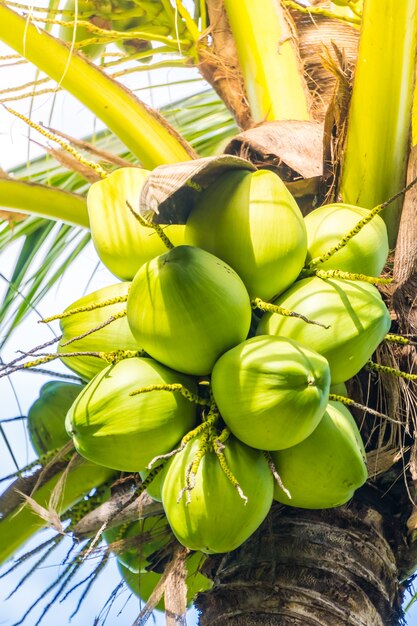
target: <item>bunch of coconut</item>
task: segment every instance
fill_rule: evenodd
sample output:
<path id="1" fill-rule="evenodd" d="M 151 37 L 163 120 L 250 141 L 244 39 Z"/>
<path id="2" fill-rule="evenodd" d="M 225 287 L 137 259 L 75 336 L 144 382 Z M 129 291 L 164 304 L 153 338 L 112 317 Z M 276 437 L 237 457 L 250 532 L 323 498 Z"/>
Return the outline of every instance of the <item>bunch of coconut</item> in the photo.
<path id="1" fill-rule="evenodd" d="M 79 355 L 64 360 L 88 382 L 67 412 L 66 427 L 79 454 L 98 464 L 126 472 L 140 472 L 152 496 L 161 500 L 173 534 L 186 548 L 207 553 L 226 552 L 238 547 L 261 525 L 274 499 L 291 506 L 307 508 L 331 508 L 346 503 L 367 479 L 365 449 L 354 418 L 334 390 L 362 369 L 390 328 L 390 315 L 375 284 L 389 253 L 384 221 L 363 208 L 339 204 L 324 206 L 303 217 L 295 201 L 279 177 L 271 171 L 237 168 L 224 171 L 210 186 L 187 185 L 195 191 L 193 205 L 180 224 L 153 225 L 138 213 L 138 200 L 151 174 L 136 168 L 122 168 L 90 187 L 88 203 L 93 242 L 102 261 L 122 282 L 84 297 L 69 308 L 62 320 L 61 353 L 77 350 Z M 95 350 L 103 359 L 90 356 Z"/>

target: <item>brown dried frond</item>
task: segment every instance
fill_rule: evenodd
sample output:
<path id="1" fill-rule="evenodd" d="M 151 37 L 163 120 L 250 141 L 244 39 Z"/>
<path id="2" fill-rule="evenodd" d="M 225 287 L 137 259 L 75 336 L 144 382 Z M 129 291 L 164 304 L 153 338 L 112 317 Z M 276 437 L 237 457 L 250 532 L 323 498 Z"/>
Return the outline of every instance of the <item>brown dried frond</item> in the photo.
<path id="1" fill-rule="evenodd" d="M 290 11 L 298 34 L 299 50 L 304 69 L 307 84 L 313 97 L 313 104 L 312 113 L 315 120 L 323 121 L 334 91 L 337 77 L 325 67 L 322 60 L 323 52 L 326 48 L 336 64 L 337 56 L 332 46 L 335 42 L 338 48 L 344 55 L 347 64 L 353 69 L 356 63 L 359 38 L 359 31 L 347 24 L 338 20 L 331 19 L 321 16 L 311 16 L 295 11 Z"/>

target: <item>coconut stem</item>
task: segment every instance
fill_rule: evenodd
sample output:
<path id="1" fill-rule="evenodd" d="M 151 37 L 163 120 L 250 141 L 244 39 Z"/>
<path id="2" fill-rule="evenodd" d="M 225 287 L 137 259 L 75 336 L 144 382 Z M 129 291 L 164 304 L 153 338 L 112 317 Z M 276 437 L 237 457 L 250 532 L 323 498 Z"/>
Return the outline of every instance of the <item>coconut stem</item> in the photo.
<path id="1" fill-rule="evenodd" d="M 191 500 L 190 493 L 195 485 L 195 479 L 200 463 L 204 456 L 210 449 L 210 443 L 209 432 L 205 432 L 202 436 L 198 450 L 193 459 L 186 468 L 185 485 L 180 492 L 177 499 L 177 504 L 182 498 L 185 492 L 187 496 L 186 504 L 189 504 Z"/>
<path id="2" fill-rule="evenodd" d="M 105 360 L 108 364 L 113 364 L 125 358 L 130 358 L 144 355 L 144 351 L 122 350 L 116 350 L 111 352 L 82 351 L 58 354 L 49 354 L 42 356 L 37 359 L 8 369 L 6 368 L 4 372 L 0 372 L 0 378 L 7 376 L 17 371 L 24 369 L 28 369 L 58 359 L 85 356 L 89 356 L 99 358 Z"/>
<path id="3" fill-rule="evenodd" d="M 139 213 L 134 210 L 130 203 L 126 199 L 126 204 L 131 212 L 141 225 L 147 228 L 152 228 L 157 234 L 168 249 L 172 249 L 175 247 L 174 245 L 167 236 L 160 225 L 149 221 L 144 218 Z"/>
<path id="4" fill-rule="evenodd" d="M 385 335 L 384 340 L 389 342 L 396 343 L 406 346 L 411 345 L 415 345 L 415 341 L 410 339 L 407 337 L 400 335 L 399 335 L 388 333 L 389 334 Z"/>
<path id="5" fill-rule="evenodd" d="M 358 403 L 351 399 L 337 394 L 329 394 L 329 401 L 340 402 L 346 406 L 351 406 L 358 409 L 365 411 L 370 414 L 380 418 L 388 420 L 393 423 L 402 424 L 402 422 L 395 420 L 386 414 L 377 411 L 359 403 Z"/>
<path id="6" fill-rule="evenodd" d="M 280 315 L 298 318 L 309 324 L 317 325 L 326 329 L 330 329 L 330 326 L 311 320 L 301 314 L 295 312 L 284 308 L 278 305 L 276 305 L 266 302 L 259 298 L 255 298 L 251 300 L 251 305 L 253 309 L 259 309 L 265 312 L 280 314 Z"/>
<path id="7" fill-rule="evenodd" d="M 376 285 L 379 284 L 391 284 L 393 280 L 392 278 L 376 277 L 369 276 L 362 274 L 356 273 L 352 273 L 339 270 L 317 270 L 314 272 L 317 277 L 324 279 L 333 278 L 338 278 L 346 280 L 359 281 L 365 282 Z"/>
<path id="8" fill-rule="evenodd" d="M 177 383 L 171 384 L 155 384 L 144 387 L 134 391 L 129 394 L 131 396 L 139 395 L 143 393 L 147 393 L 155 391 L 163 391 L 178 392 L 185 398 L 191 402 L 201 405 L 206 406 L 210 406 L 210 401 L 204 399 L 195 394 L 188 389 L 184 385 Z"/>
<path id="9" fill-rule="evenodd" d="M 269 452 L 265 451 L 263 452 L 265 459 L 266 459 L 271 472 L 273 477 L 282 491 L 286 494 L 289 499 L 292 499 L 291 493 L 284 485 L 275 465 L 271 456 Z"/>
<path id="10" fill-rule="evenodd" d="M 372 371 L 384 373 L 391 374 L 397 377 L 412 381 L 417 381 L 417 375 L 402 371 L 391 367 L 378 364 L 372 361 L 368 361 L 366 364 L 366 368 Z"/>
<path id="11" fill-rule="evenodd" d="M 34 122 L 24 115 L 4 105 L 3 105 L 6 110 L 13 115 L 22 120 L 33 129 L 52 141 L 59 144 L 61 148 L 70 154 L 76 160 L 83 165 L 88 167 L 95 171 L 97 175 L 104 179 L 109 174 L 97 163 L 91 161 L 85 158 L 72 146 L 66 141 L 46 129 L 42 126 Z"/>
<path id="12" fill-rule="evenodd" d="M 223 451 L 225 447 L 224 443 L 228 438 L 230 434 L 230 430 L 228 428 L 224 428 L 220 435 L 212 441 L 213 449 L 219 462 L 221 468 L 227 478 L 233 486 L 237 491 L 240 497 L 244 502 L 245 507 L 249 499 L 245 495 L 237 479 L 234 475 L 229 466 Z"/>
<path id="13" fill-rule="evenodd" d="M 115 321 L 122 318 L 127 316 L 127 310 L 125 309 L 111 316 L 106 320 L 97 326 L 89 330 L 62 343 L 60 347 L 64 347 L 74 342 L 84 338 L 100 330 Z"/>
<path id="14" fill-rule="evenodd" d="M 128 294 L 116 297 L 97 303 L 95 303 L 71 309 L 59 314 L 40 320 L 41 323 L 48 323 L 55 320 L 59 319 L 63 319 L 72 315 L 79 313 L 91 311 L 104 307 L 109 306 L 114 304 L 126 302 L 128 298 Z"/>

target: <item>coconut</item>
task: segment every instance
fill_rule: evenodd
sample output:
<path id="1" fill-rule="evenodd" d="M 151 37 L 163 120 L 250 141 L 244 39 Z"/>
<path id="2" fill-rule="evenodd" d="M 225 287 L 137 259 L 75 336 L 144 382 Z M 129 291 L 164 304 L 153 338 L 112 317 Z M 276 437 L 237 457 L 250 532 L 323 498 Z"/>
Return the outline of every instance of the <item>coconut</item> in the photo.
<path id="1" fill-rule="evenodd" d="M 171 459 L 164 470 L 162 493 L 162 501 L 169 523 L 179 542 L 191 550 L 200 550 L 205 553 L 218 553 L 231 551 L 238 547 L 255 531 L 265 518 L 271 506 L 273 489 L 273 479 L 267 462 L 262 452 L 250 448 L 231 435 L 227 440 L 223 452 L 229 468 L 241 487 L 246 500 L 239 495 L 238 491 L 226 475 L 215 452 L 211 448 L 206 451 L 199 464 L 193 488 L 189 493 L 189 503 L 185 494 L 179 499 L 179 495 L 187 484 L 188 468 L 195 459 L 200 447 L 201 439 L 196 437 L 188 443 L 185 448 Z"/>
<path id="2" fill-rule="evenodd" d="M 327 405 L 330 382 L 330 372 L 328 363 L 325 358 L 294 341 L 283 337 L 259 336 L 248 340 L 226 352 L 216 363 L 213 369 L 211 380 L 213 396 L 223 419 L 233 434 L 247 445 L 264 450 L 277 450 L 293 446 L 309 436 L 319 423 Z"/>
<path id="3" fill-rule="evenodd" d="M 137 472 L 145 469 L 154 457 L 170 452 L 184 435 L 196 424 L 196 405 L 177 392 L 160 389 L 137 395 L 130 395 L 136 390 L 154 385 L 163 385 L 179 383 L 195 394 L 196 385 L 193 379 L 179 374 L 148 358 L 129 358 L 109 366 L 92 379 L 70 408 L 66 418 L 66 429 L 72 437 L 77 451 L 84 457 L 105 466 L 124 471 Z"/>
<path id="4" fill-rule="evenodd" d="M 41 386 L 39 398 L 31 405 L 28 414 L 28 419 L 27 423 L 31 442 L 37 454 L 42 455 L 48 452 L 64 446 L 70 440 L 65 428 L 65 417 L 68 410 L 83 388 L 83 386 L 79 384 L 57 381 L 50 381 Z"/>
<path id="5" fill-rule="evenodd" d="M 319 269 L 337 269 L 352 273 L 358 273 L 371 276 L 379 276 L 386 262 L 389 250 L 388 238 L 386 226 L 382 218 L 377 215 L 354 236 L 349 240 L 347 244 L 326 261 L 318 266 Z M 307 263 L 325 253 L 339 242 L 343 236 L 353 229 L 358 222 L 369 214 L 369 209 L 338 203 L 323 206 L 313 211 L 304 218 L 307 231 L 308 248 L 307 257 Z"/>
<path id="6" fill-rule="evenodd" d="M 329 363 L 332 385 L 346 381 L 357 373 L 365 364 L 390 328 L 391 321 L 389 312 L 376 288 L 369 283 L 336 279 L 323 280 L 317 277 L 300 280 L 273 302 L 274 304 L 301 314 L 312 320 L 330 327 L 309 324 L 298 318 L 269 313 L 264 315 L 257 328 L 257 335 L 268 334 L 287 337 L 295 340 L 324 356 Z"/>
<path id="7" fill-rule="evenodd" d="M 291 498 L 276 483 L 274 491 L 274 498 L 283 504 L 310 509 L 319 509 L 340 506 L 352 498 L 355 490 L 365 483 L 367 478 L 366 457 L 361 437 L 353 417 L 346 407 L 338 402 L 330 402 L 322 419 L 311 435 L 299 444 L 288 449 L 271 453 L 274 464 L 285 488 L 289 491 Z"/>
<path id="8" fill-rule="evenodd" d="M 179 246 L 143 265 L 133 280 L 127 304 L 128 321 L 133 335 L 146 352 L 162 363 L 180 372 L 196 375 L 208 375 L 220 355 L 246 338 L 251 323 L 251 308 L 249 296 L 243 282 L 232 268 L 213 255 L 201 249 L 189 246 Z"/>
<path id="9" fill-rule="evenodd" d="M 169 541 L 173 539 L 172 533 L 165 515 L 160 515 L 150 517 L 133 522 L 130 524 L 108 529 L 103 534 L 104 537 L 108 544 L 125 540 L 131 540 L 133 545 L 122 552 L 117 551 L 117 560 L 134 573 L 145 572 L 150 565 L 152 560 L 152 555 L 163 548 Z"/>
<path id="10" fill-rule="evenodd" d="M 62 337 L 58 345 L 58 353 L 96 351 L 109 352 L 116 350 L 139 350 L 139 346 L 132 334 L 126 316 L 115 320 L 110 324 L 88 335 L 65 346 L 65 342 L 81 335 L 100 325 L 112 316 L 123 312 L 126 308 L 126 302 L 120 302 L 114 304 L 74 314 L 64 318 L 60 322 Z M 129 281 L 108 286 L 100 289 L 79 299 L 69 306 L 66 311 L 76 308 L 96 305 L 109 299 L 127 296 L 130 285 Z M 66 365 L 84 379 L 88 381 L 108 365 L 105 360 L 89 356 L 77 356 L 62 359 Z"/>
<path id="11" fill-rule="evenodd" d="M 153 571 L 135 573 L 118 561 L 117 566 L 122 577 L 131 591 L 144 602 L 147 602 L 163 575 Z M 187 607 L 191 604 L 196 595 L 211 588 L 214 583 L 201 573 L 200 569 L 205 557 L 199 552 L 195 552 L 187 557 L 185 564 L 187 575 L 186 579 L 187 591 Z M 161 598 L 155 608 L 161 611 L 165 609 L 164 598 Z"/>
<path id="12" fill-rule="evenodd" d="M 101 260 L 112 273 L 122 280 L 131 280 L 143 263 L 163 253 L 167 249 L 154 229 L 142 225 L 134 216 L 128 206 L 127 202 L 137 210 L 141 190 L 150 172 L 139 168 L 131 167 L 117 169 L 106 178 L 91 185 L 87 195 L 87 203 L 91 232 L 94 245 Z M 170 225 L 163 230 L 174 245 L 182 244 L 184 236 L 184 225 Z"/>
<path id="13" fill-rule="evenodd" d="M 258 297 L 268 300 L 284 291 L 298 276 L 304 264 L 307 250 L 306 243 L 306 231 L 301 212 L 291 194 L 277 175 L 267 169 L 251 172 L 235 169 L 224 174 L 213 184 L 205 190 L 188 218 L 185 231 L 185 243 L 203 248 L 227 262 L 239 274 L 246 286 L 251 297 Z"/>
<path id="14" fill-rule="evenodd" d="M 78 20 L 86 20 L 96 26 L 103 28 L 111 28 L 111 21 L 109 16 L 104 17 L 104 13 L 96 16 L 98 5 L 94 0 L 67 0 L 62 9 L 68 13 L 63 13 L 60 18 L 62 22 L 74 22 L 76 11 L 78 16 Z M 59 29 L 59 38 L 70 45 L 94 38 L 94 34 L 84 26 L 76 24 L 72 26 L 67 26 L 61 25 Z M 98 57 L 105 50 L 107 43 L 93 43 L 82 47 L 80 50 L 85 56 L 92 60 Z"/>

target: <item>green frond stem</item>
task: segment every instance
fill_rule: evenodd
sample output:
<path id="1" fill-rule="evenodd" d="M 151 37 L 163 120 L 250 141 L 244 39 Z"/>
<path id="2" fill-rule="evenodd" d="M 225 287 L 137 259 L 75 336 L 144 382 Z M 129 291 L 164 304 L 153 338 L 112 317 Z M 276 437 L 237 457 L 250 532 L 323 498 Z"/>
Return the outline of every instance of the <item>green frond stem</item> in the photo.
<path id="1" fill-rule="evenodd" d="M 128 294 L 122 296 L 115 297 L 104 301 L 70 309 L 59 314 L 40 320 L 41 323 L 48 323 L 59 319 L 63 319 L 70 316 L 80 313 L 91 311 L 108 306 L 119 303 L 127 302 Z"/>
<path id="2" fill-rule="evenodd" d="M 188 160 L 194 157 L 194 152 L 169 125 L 137 99 L 130 91 L 107 76 L 96 66 L 80 55 L 72 53 L 64 43 L 45 32 L 40 30 L 33 24 L 10 9 L 4 4 L 0 3 L 0 40 L 26 58 L 70 93 L 100 118 L 139 159 L 144 167 L 151 169 L 162 164 Z"/>
<path id="3" fill-rule="evenodd" d="M 290 310 L 284 308 L 278 305 L 275 305 L 264 301 L 259 298 L 255 298 L 251 300 L 251 305 L 253 309 L 259 309 L 265 312 L 274 313 L 289 317 L 295 317 L 300 319 L 309 324 L 317 325 L 326 329 L 331 327 L 316 321 L 312 321 L 303 315 Z"/>
<path id="4" fill-rule="evenodd" d="M 55 220 L 59 220 L 69 224 L 89 228 L 89 221 L 86 202 L 85 198 L 77 194 L 40 184 L 8 178 L 0 178 L 0 206 L 7 210 L 36 215 Z"/>
<path id="5" fill-rule="evenodd" d="M 84 338 L 98 331 L 112 323 L 117 320 L 127 316 L 127 310 L 123 310 L 114 314 L 98 325 L 88 330 L 83 333 L 68 340 L 62 343 L 61 342 L 61 347 L 67 346 L 74 342 Z"/>
<path id="6" fill-rule="evenodd" d="M 359 48 L 348 120 L 340 189 L 343 202 L 363 207 L 370 208 L 380 203 L 401 188 L 405 184 L 410 138 L 412 102 L 413 98 L 417 45 L 417 0 L 404 0 L 400 3 L 389 0 L 365 0 L 364 5 Z M 395 245 L 403 202 L 394 203 L 381 215 L 386 222 L 391 248 Z"/>
<path id="7" fill-rule="evenodd" d="M 178 392 L 185 398 L 189 401 L 196 404 L 204 406 L 210 406 L 210 401 L 204 399 L 195 394 L 188 389 L 180 383 L 174 383 L 172 384 L 155 384 L 140 388 L 140 389 L 130 392 L 129 396 L 134 396 L 155 391 L 159 391 Z"/>
<path id="8" fill-rule="evenodd" d="M 371 408 L 356 402 L 350 398 L 345 397 L 338 394 L 329 394 L 329 401 L 339 402 L 349 407 L 353 407 L 364 411 L 379 418 L 387 420 L 392 423 L 403 425 L 403 422 L 394 419 L 388 415 L 375 410 Z"/>
<path id="9" fill-rule="evenodd" d="M 236 46 L 238 58 L 253 119 L 258 122 L 277 120 L 309 120 L 309 97 L 302 70 L 300 66 L 294 41 L 281 3 L 274 0 L 224 0 L 224 5 Z"/>
<path id="10" fill-rule="evenodd" d="M 356 26 L 360 25 L 361 21 L 360 17 L 356 14 L 357 15 L 351 15 L 336 13 L 334 11 L 321 7 L 307 7 L 296 2 L 292 0 L 281 0 L 282 5 L 288 9 L 292 9 L 301 13 L 313 16 L 317 15 L 331 19 L 337 19 L 346 22 L 350 23 Z"/>
<path id="11" fill-rule="evenodd" d="M 230 429 L 225 428 L 218 437 L 214 439 L 213 444 L 213 449 L 216 455 L 219 462 L 221 468 L 223 472 L 229 481 L 237 491 L 240 497 L 244 501 L 244 505 L 247 505 L 248 499 L 245 495 L 236 477 L 235 477 L 228 464 L 226 458 L 224 454 L 224 444 L 230 434 Z"/>
<path id="12" fill-rule="evenodd" d="M 263 454 L 267 462 L 274 480 L 275 480 L 280 488 L 287 496 L 290 500 L 292 497 L 290 491 L 285 487 L 269 452 L 265 451 L 264 450 Z"/>
<path id="13" fill-rule="evenodd" d="M 315 275 L 323 279 L 339 278 L 344 280 L 359 281 L 365 282 L 376 285 L 379 284 L 390 284 L 394 281 L 392 278 L 376 277 L 369 276 L 362 274 L 356 273 L 352 273 L 339 270 L 315 270 Z"/>
<path id="14" fill-rule="evenodd" d="M 119 30 L 104 29 L 87 20 L 77 20 L 65 21 L 52 18 L 42 18 L 37 16 L 33 16 L 33 22 L 55 25 L 70 28 L 79 27 L 84 28 L 90 32 L 95 34 L 99 37 L 99 41 L 109 43 L 116 40 L 129 38 L 132 39 L 139 39 L 159 42 L 169 46 L 176 51 L 180 45 L 185 49 L 190 48 L 191 42 L 187 39 L 177 40 L 171 36 L 170 29 L 165 26 L 157 26 L 153 25 L 152 29 L 146 30 L 119 31 Z"/>
<path id="15" fill-rule="evenodd" d="M 145 219 L 142 215 L 133 209 L 132 205 L 126 200 L 126 204 L 133 215 L 138 221 L 142 226 L 153 229 L 160 238 L 164 244 L 168 249 L 172 249 L 175 247 L 174 245 L 167 236 L 160 225 L 149 221 Z"/>
<path id="16" fill-rule="evenodd" d="M 406 372 L 387 366 L 381 365 L 370 360 L 366 364 L 366 369 L 377 372 L 386 374 L 390 374 L 396 377 L 411 381 L 417 381 L 417 375 Z"/>
<path id="17" fill-rule="evenodd" d="M 406 336 L 389 333 L 384 337 L 384 341 L 395 343 L 406 346 L 411 345 L 416 345 L 416 341 Z"/>
<path id="18" fill-rule="evenodd" d="M 172 54 L 172 50 L 166 46 L 161 46 L 157 48 L 153 48 L 150 50 L 146 50 L 132 54 L 127 55 L 121 53 L 116 60 L 104 62 L 102 66 L 107 69 L 133 60 L 140 60 L 145 59 L 151 56 L 159 54 Z M 98 41 L 94 42 L 98 44 Z"/>
<path id="19" fill-rule="evenodd" d="M 88 167 L 97 173 L 102 178 L 107 177 L 108 173 L 100 165 L 85 158 L 68 142 L 59 137 L 42 126 L 34 122 L 24 115 L 8 107 L 5 107 L 8 112 L 25 122 L 29 126 L 50 140 L 61 146 L 61 148 L 70 154 L 80 163 Z"/>

